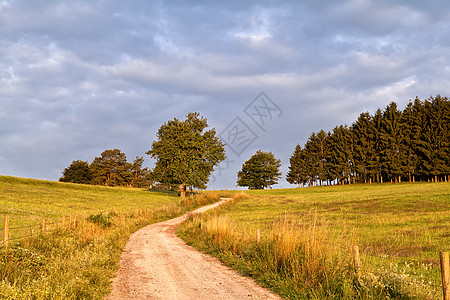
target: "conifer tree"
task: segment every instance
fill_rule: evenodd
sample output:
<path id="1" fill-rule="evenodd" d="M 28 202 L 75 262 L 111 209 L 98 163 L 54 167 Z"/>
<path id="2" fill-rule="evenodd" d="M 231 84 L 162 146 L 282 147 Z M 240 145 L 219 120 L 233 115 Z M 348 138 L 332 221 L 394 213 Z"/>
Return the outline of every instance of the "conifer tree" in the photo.
<path id="1" fill-rule="evenodd" d="M 151 182 L 150 177 L 150 172 L 148 168 L 146 167 L 142 167 L 144 161 L 143 157 L 136 156 L 135 160 L 133 162 L 130 166 L 129 173 L 130 173 L 129 180 L 129 185 L 133 187 L 137 187 L 141 188 L 147 185 L 150 185 Z"/>
<path id="2" fill-rule="evenodd" d="M 371 172 L 371 168 L 375 159 L 375 138 L 373 130 L 371 127 L 372 125 L 372 116 L 367 112 L 361 113 L 357 120 L 353 124 L 351 129 L 353 134 L 354 140 L 354 152 L 353 159 L 357 176 L 362 182 L 371 181 L 372 177 L 371 176 L 373 172 Z"/>
<path id="3" fill-rule="evenodd" d="M 338 181 L 341 184 L 345 182 L 346 179 L 348 183 L 351 183 L 352 169 L 351 163 L 352 159 L 352 143 L 350 131 L 347 126 L 340 125 L 333 128 L 332 132 L 330 136 L 330 144 L 333 148 L 333 151 L 331 151 L 330 160 L 332 164 L 330 171 Z"/>
<path id="4" fill-rule="evenodd" d="M 413 149 L 414 154 L 417 158 L 416 166 L 412 175 L 412 179 L 413 183 L 416 179 L 416 176 L 423 179 L 427 176 L 423 164 L 425 157 L 422 151 L 425 142 L 423 140 L 423 129 L 425 125 L 425 110 L 424 103 L 416 97 L 413 103 L 412 108 L 412 113 L 413 119 L 411 131 L 410 145 Z"/>
<path id="5" fill-rule="evenodd" d="M 403 111 L 401 121 L 403 129 L 404 139 L 403 138 L 405 153 L 405 158 L 403 162 L 403 167 L 406 174 L 409 182 L 415 182 L 415 176 L 417 172 L 417 168 L 419 160 L 418 154 L 416 148 L 417 142 L 420 138 L 421 130 L 421 110 L 417 110 L 417 106 L 410 101 Z M 414 103 L 418 103 L 419 108 L 420 106 L 420 100 L 416 98 Z"/>
<path id="6" fill-rule="evenodd" d="M 92 180 L 92 184 L 100 185 L 113 186 L 125 186 L 127 181 L 127 177 L 129 173 L 129 165 L 127 162 L 126 155 L 118 149 L 114 149 L 112 150 L 106 150 L 102 152 L 100 157 L 96 157 L 90 166 L 93 176 Z"/>
<path id="7" fill-rule="evenodd" d="M 382 126 L 382 132 L 381 139 L 383 144 L 382 161 L 383 171 L 388 178 L 389 179 L 397 181 L 401 181 L 401 177 L 403 173 L 403 162 L 405 158 L 405 152 L 403 138 L 404 140 L 403 130 L 401 120 L 401 111 L 398 110 L 396 102 L 391 102 L 385 109 L 383 113 Z"/>
<path id="8" fill-rule="evenodd" d="M 315 143 L 316 143 L 317 154 L 318 166 L 318 178 L 320 182 L 320 185 L 324 185 L 322 183 L 328 179 L 327 160 L 328 148 L 327 150 L 328 144 L 328 135 L 324 130 L 320 130 L 317 134 Z"/>
<path id="9" fill-rule="evenodd" d="M 290 162 L 289 171 L 286 176 L 286 180 L 291 184 L 298 184 L 300 188 L 300 186 L 308 181 L 306 173 L 306 161 L 305 152 L 298 143 L 295 148 L 294 152 L 290 158 Z"/>
<path id="10" fill-rule="evenodd" d="M 422 131 L 422 135 L 420 151 L 423 153 L 423 165 L 425 174 L 428 175 L 431 180 L 436 181 L 444 178 L 444 176 L 448 174 L 448 164 L 449 148 L 448 131 L 449 127 L 448 122 L 448 99 L 443 98 L 438 94 L 435 98 L 431 97 L 424 102 L 425 114 L 425 125 Z"/>
<path id="11" fill-rule="evenodd" d="M 317 140 L 318 140 L 317 136 L 314 131 L 310 136 L 305 145 L 305 150 L 307 157 L 305 166 L 306 168 L 306 176 L 307 174 L 309 184 L 315 186 L 317 181 L 319 178 L 319 160 L 320 162 L 319 153 L 319 146 Z"/>
<path id="12" fill-rule="evenodd" d="M 371 133 L 373 137 L 374 143 L 374 157 L 370 164 L 369 170 L 372 176 L 375 177 L 377 182 L 383 182 L 382 171 L 382 160 L 383 146 L 382 137 L 383 115 L 381 109 L 377 109 L 372 118 Z"/>

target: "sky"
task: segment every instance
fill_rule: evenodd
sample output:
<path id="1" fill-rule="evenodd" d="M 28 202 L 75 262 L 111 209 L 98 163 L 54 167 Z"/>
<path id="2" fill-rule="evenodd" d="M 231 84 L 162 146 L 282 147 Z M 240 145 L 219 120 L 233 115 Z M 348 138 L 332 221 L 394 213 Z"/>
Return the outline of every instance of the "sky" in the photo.
<path id="1" fill-rule="evenodd" d="M 297 144 L 303 145 L 311 133 L 323 129 L 327 131 L 340 124 L 352 124 L 360 113 L 386 107 L 393 100 L 402 108 L 413 98 L 425 99 L 434 95 L 450 96 L 450 4 L 448 0 L 415 1 L 361 0 L 339 1 L 332 0 L 290 1 L 148 1 L 0 0 L 0 174 L 57 181 L 63 170 L 74 160 L 91 161 L 105 150 L 119 148 L 131 162 L 137 156 L 144 156 L 146 166 L 152 167 L 154 162 L 145 152 L 149 150 L 159 127 L 172 118 L 184 119 L 189 112 L 199 112 L 226 144 L 227 160 L 217 167 L 208 184 L 208 189 L 235 189 L 237 174 L 243 163 L 258 150 L 271 151 L 282 163 L 282 177 L 274 188 L 292 187 L 285 180 L 290 158 Z"/>

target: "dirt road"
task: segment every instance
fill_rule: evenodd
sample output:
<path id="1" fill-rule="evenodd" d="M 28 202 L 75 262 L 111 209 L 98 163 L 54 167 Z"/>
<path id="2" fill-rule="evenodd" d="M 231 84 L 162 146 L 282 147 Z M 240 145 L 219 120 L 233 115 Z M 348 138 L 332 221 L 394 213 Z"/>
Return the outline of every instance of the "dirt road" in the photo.
<path id="1" fill-rule="evenodd" d="M 253 281 L 224 266 L 216 259 L 201 253 L 184 243 L 175 233 L 176 226 L 186 219 L 187 215 L 163 222 L 150 225 L 139 230 L 133 234 L 127 244 L 121 257 L 120 267 L 113 281 L 113 290 L 105 299 L 194 299 L 198 300 L 211 299 L 280 299 L 278 296 L 259 286 Z M 227 200 L 195 210 L 198 213 L 216 207 Z"/>

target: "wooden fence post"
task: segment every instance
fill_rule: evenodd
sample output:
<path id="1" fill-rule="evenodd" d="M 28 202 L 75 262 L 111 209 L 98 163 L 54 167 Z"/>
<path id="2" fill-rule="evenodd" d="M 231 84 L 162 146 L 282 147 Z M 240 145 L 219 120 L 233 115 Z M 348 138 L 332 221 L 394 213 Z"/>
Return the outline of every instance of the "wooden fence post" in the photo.
<path id="1" fill-rule="evenodd" d="M 46 229 L 46 219 L 44 218 L 42 218 L 41 227 L 41 233 L 44 234 Z"/>
<path id="2" fill-rule="evenodd" d="M 260 230 L 261 229 L 257 228 L 256 233 L 256 242 L 259 243 L 260 243 L 261 236 L 260 235 Z"/>
<path id="3" fill-rule="evenodd" d="M 354 245 L 352 249 L 353 257 L 354 262 L 355 272 L 358 278 L 360 277 L 360 273 L 361 265 L 359 254 L 359 247 L 356 245 Z"/>
<path id="4" fill-rule="evenodd" d="M 440 252 L 440 256 L 441 270 L 442 278 L 443 298 L 445 300 L 450 300 L 450 268 L 449 253 L 447 252 Z"/>
<path id="5" fill-rule="evenodd" d="M 6 215 L 4 217 L 4 221 L 3 238 L 3 245 L 6 249 L 8 247 L 8 243 L 9 243 L 8 239 L 9 231 L 9 217 L 10 216 Z"/>

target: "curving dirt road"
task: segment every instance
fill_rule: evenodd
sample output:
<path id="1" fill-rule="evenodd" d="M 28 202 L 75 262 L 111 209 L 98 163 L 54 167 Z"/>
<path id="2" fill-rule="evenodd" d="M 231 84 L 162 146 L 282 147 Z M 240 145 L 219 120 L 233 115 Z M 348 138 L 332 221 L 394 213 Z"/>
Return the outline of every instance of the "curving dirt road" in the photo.
<path id="1" fill-rule="evenodd" d="M 251 278 L 244 277 L 220 263 L 217 259 L 201 253 L 184 243 L 175 233 L 176 226 L 186 219 L 187 214 L 177 218 L 147 226 L 132 234 L 121 256 L 120 267 L 113 281 L 113 290 L 105 299 L 194 299 L 198 300 L 209 299 L 280 299 L 278 296 L 259 286 Z M 200 213 L 222 204 L 226 199 L 218 203 L 197 209 L 194 213 Z"/>

